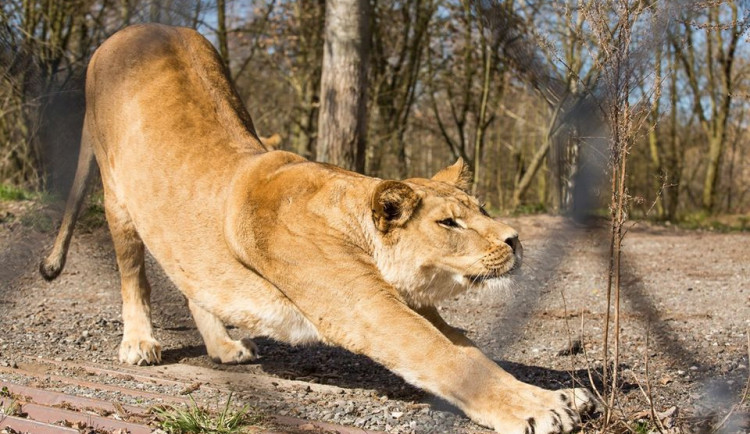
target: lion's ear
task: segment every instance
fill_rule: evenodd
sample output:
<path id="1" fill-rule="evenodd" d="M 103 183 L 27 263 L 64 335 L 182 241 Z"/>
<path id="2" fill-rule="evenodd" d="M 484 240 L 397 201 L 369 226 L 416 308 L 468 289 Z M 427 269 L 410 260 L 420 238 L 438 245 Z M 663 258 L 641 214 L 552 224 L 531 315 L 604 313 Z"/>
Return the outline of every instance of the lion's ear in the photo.
<path id="1" fill-rule="evenodd" d="M 279 146 L 282 140 L 281 134 L 275 133 L 269 137 L 259 136 L 260 141 L 266 148 L 266 149 L 270 151 L 279 149 Z"/>
<path id="2" fill-rule="evenodd" d="M 472 181 L 472 173 L 468 166 L 460 156 L 456 162 L 456 163 L 441 170 L 431 178 L 431 180 L 444 182 L 452 185 L 464 191 L 468 191 Z"/>
<path id="3" fill-rule="evenodd" d="M 387 180 L 379 183 L 372 194 L 371 205 L 373 215 L 373 219 L 377 228 L 382 232 L 386 232 L 393 227 L 403 226 L 409 219 L 421 200 L 414 190 L 406 184 L 401 182 Z"/>

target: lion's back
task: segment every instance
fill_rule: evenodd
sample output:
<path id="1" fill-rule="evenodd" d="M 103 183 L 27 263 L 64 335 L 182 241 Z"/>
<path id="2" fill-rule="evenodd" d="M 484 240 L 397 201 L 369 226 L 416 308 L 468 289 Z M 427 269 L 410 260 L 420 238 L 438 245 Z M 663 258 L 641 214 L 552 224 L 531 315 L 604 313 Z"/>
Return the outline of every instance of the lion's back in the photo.
<path id="1" fill-rule="evenodd" d="M 143 24 L 125 28 L 108 39 L 94 54 L 88 68 L 86 88 L 87 110 L 99 130 L 112 132 L 115 137 L 101 145 L 111 147 L 121 141 L 119 129 L 129 129 L 132 134 L 145 138 L 144 142 L 183 147 L 198 144 L 212 153 L 237 150 L 264 151 L 258 139 L 250 117 L 232 86 L 218 53 L 204 37 L 193 29 L 155 24 Z"/>

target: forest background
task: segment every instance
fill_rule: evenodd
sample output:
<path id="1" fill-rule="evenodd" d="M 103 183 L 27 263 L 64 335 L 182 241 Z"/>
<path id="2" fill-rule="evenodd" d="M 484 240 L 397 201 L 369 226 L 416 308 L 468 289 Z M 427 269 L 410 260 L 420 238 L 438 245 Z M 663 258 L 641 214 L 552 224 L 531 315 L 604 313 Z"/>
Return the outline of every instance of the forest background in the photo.
<path id="1" fill-rule="evenodd" d="M 498 0 L 493 2 L 454 0 L 353 0 L 362 10 L 350 18 L 364 17 L 364 117 L 359 162 L 351 168 L 382 178 L 429 176 L 461 156 L 474 171 L 473 191 L 495 212 L 575 212 L 577 184 L 586 183 L 596 206 L 604 210 L 609 199 L 608 183 L 592 182 L 590 167 L 612 168 L 605 138 L 611 134 L 606 90 L 628 89 L 615 103 L 629 115 L 627 134 L 617 142 L 629 156 L 626 189 L 632 215 L 676 222 L 697 221 L 718 215 L 734 215 L 733 223 L 749 227 L 750 197 L 750 45 L 747 38 L 748 9 L 742 1 L 681 2 L 609 0 Z M 260 135 L 281 134 L 280 147 L 313 159 L 326 160 L 325 142 L 318 139 L 325 38 L 326 0 L 238 0 L 6 0 L 0 7 L 0 181 L 5 192 L 17 189 L 66 193 L 74 170 L 83 113 L 83 84 L 88 58 L 107 37 L 128 24 L 158 22 L 196 28 L 216 45 Z M 627 57 L 619 58 L 612 75 L 613 53 L 627 46 Z"/>

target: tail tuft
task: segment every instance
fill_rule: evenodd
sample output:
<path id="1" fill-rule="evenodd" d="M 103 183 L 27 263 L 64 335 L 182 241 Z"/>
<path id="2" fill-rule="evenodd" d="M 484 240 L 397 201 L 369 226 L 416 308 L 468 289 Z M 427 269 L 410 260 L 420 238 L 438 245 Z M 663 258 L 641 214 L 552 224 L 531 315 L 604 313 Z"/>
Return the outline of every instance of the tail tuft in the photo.
<path id="1" fill-rule="evenodd" d="M 39 270 L 44 279 L 48 281 L 51 281 L 58 277 L 61 272 L 63 268 L 64 263 L 60 261 L 56 261 L 54 262 L 50 261 L 50 258 L 46 258 L 40 263 Z"/>

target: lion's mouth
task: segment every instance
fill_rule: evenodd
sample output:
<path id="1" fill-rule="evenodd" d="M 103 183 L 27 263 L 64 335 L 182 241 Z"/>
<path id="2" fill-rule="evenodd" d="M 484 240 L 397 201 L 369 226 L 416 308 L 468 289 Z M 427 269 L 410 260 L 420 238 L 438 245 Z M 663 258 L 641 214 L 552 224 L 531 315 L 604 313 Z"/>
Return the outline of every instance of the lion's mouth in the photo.
<path id="1" fill-rule="evenodd" d="M 481 283 L 502 277 L 501 275 L 497 275 L 491 274 L 493 275 L 470 275 L 464 276 L 470 283 L 475 284 Z"/>
<path id="2" fill-rule="evenodd" d="M 473 284 L 481 283 L 492 280 L 507 277 L 508 271 L 504 272 L 498 272 L 493 270 L 492 272 L 482 274 L 474 275 L 469 275 L 463 276 Z"/>
<path id="3" fill-rule="evenodd" d="M 512 265 L 508 268 L 507 263 L 500 267 L 489 270 L 485 273 L 469 275 L 464 276 L 471 284 L 476 284 L 497 279 L 507 278 L 511 275 L 516 274 L 519 270 L 521 263 L 520 258 L 516 257 Z"/>

